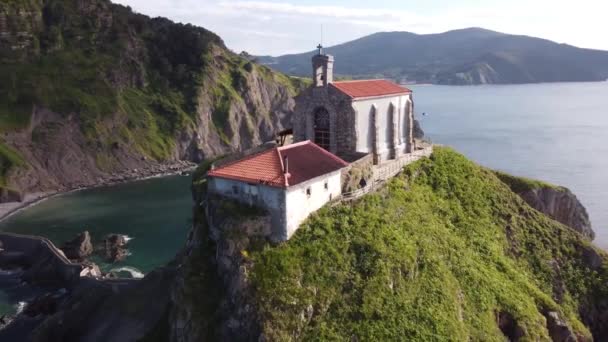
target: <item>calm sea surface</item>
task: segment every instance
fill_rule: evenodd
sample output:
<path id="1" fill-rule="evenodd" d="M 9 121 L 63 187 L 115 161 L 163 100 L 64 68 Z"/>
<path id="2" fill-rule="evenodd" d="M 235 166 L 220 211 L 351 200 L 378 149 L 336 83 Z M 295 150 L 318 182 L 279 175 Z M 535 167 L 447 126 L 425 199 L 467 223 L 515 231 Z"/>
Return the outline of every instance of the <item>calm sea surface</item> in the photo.
<path id="1" fill-rule="evenodd" d="M 577 83 L 510 86 L 449 87 L 445 86 L 411 86 L 415 92 L 416 111 L 428 136 L 435 142 L 452 146 L 480 164 L 517 175 L 541 179 L 568 187 L 574 191 L 589 211 L 596 235 L 596 244 L 608 249 L 608 162 L 608 116 L 608 83 Z M 128 266 L 146 272 L 171 260 L 185 241 L 191 216 L 190 177 L 177 176 L 153 179 L 110 187 L 83 191 L 56 197 L 17 214 L 0 224 L 0 230 L 26 234 L 42 235 L 60 244 L 86 229 L 98 241 L 107 233 L 121 233 L 133 238 L 129 244 L 130 256 L 121 264 L 109 265 L 97 260 L 104 270 Z M 12 278 L 4 280 L 0 273 L 0 313 L 13 310 L 18 301 L 25 300 L 33 293 L 21 289 Z"/>

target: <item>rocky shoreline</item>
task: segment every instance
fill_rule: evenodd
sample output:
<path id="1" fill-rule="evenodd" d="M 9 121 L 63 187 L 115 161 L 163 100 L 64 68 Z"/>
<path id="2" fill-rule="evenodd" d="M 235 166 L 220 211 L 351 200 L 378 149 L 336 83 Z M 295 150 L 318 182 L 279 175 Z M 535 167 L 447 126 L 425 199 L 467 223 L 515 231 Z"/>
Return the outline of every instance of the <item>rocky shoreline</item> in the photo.
<path id="1" fill-rule="evenodd" d="M 56 196 L 78 191 L 96 188 L 111 186 L 125 183 L 153 178 L 171 176 L 193 171 L 197 165 L 188 161 L 179 161 L 175 162 L 146 166 L 142 168 L 113 173 L 104 178 L 99 178 L 96 184 L 79 184 L 73 187 L 61 189 L 54 191 L 26 194 L 21 202 L 10 202 L 0 203 L 0 222 L 17 213 L 40 203 L 46 200 Z"/>

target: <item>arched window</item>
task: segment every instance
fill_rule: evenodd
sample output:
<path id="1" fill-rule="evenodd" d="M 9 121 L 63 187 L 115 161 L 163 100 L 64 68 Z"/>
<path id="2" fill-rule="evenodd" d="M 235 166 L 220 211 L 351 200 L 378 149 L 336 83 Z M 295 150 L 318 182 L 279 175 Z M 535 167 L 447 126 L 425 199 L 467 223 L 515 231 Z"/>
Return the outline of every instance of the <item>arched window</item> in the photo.
<path id="1" fill-rule="evenodd" d="M 386 144 L 389 150 L 389 159 L 395 159 L 396 155 L 395 150 L 395 129 L 397 124 L 396 121 L 396 117 L 395 108 L 392 102 L 389 106 L 388 112 L 386 132 Z"/>
<path id="2" fill-rule="evenodd" d="M 315 110 L 314 115 L 314 131 L 315 143 L 324 149 L 329 150 L 330 146 L 330 116 L 328 111 L 324 107 L 320 107 Z"/>

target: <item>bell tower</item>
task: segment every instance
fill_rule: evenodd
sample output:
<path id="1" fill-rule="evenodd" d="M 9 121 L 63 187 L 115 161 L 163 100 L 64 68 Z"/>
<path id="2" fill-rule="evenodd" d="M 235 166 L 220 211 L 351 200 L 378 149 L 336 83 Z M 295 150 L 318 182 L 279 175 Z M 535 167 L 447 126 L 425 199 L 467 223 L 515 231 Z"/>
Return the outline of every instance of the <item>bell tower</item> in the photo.
<path id="1" fill-rule="evenodd" d="M 333 82 L 333 72 L 334 56 L 323 54 L 323 47 L 320 43 L 317 47 L 318 51 L 316 55 L 312 57 L 314 87 L 326 87 Z"/>

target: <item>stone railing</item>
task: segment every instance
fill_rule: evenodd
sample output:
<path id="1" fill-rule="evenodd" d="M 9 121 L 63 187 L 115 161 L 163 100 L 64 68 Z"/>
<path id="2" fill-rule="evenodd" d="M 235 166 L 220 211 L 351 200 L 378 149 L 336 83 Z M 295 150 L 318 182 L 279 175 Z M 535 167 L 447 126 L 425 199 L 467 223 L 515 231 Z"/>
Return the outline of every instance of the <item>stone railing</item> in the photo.
<path id="1" fill-rule="evenodd" d="M 404 166 L 408 165 L 420 159 L 425 157 L 429 157 L 433 152 L 433 145 L 429 145 L 425 147 L 408 154 L 406 154 L 395 160 L 391 160 L 384 163 L 375 167 L 374 172 L 374 181 L 384 181 L 389 179 L 393 177 L 398 174 L 402 170 Z"/>
<path id="2" fill-rule="evenodd" d="M 374 166 L 374 174 L 373 181 L 365 187 L 347 193 L 343 193 L 341 197 L 341 201 L 351 201 L 361 197 L 366 194 L 372 192 L 383 185 L 386 181 L 395 176 L 402 171 L 403 167 L 425 157 L 430 157 L 433 152 L 433 145 L 430 145 L 417 150 L 412 153 L 404 155 L 398 159 L 386 162 L 378 166 Z"/>

